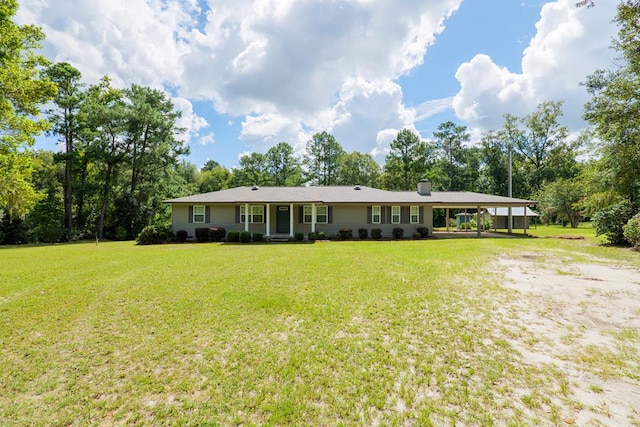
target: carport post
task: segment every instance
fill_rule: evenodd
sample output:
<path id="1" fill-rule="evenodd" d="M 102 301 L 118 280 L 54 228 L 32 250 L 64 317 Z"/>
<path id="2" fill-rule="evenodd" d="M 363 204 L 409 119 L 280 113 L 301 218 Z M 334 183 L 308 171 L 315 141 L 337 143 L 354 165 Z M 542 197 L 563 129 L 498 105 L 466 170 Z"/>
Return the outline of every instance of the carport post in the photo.
<path id="1" fill-rule="evenodd" d="M 445 219 L 446 225 L 446 231 L 448 234 L 449 230 L 449 216 L 450 212 L 449 208 L 446 208 L 446 215 Z"/>
<path id="2" fill-rule="evenodd" d="M 527 208 L 525 205 L 524 210 L 524 225 L 523 223 L 524 234 L 526 237 L 527 233 Z"/>
<path id="3" fill-rule="evenodd" d="M 477 216 L 476 214 L 477 220 L 477 237 L 480 238 L 481 236 L 481 208 L 479 205 L 477 208 Z"/>

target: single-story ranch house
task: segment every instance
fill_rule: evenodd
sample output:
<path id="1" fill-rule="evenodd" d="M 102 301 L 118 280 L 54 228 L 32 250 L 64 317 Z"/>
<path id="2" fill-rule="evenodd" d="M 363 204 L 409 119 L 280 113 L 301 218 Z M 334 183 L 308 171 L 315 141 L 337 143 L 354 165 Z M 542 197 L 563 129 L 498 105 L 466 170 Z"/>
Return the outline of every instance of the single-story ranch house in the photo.
<path id="1" fill-rule="evenodd" d="M 359 228 L 382 229 L 382 236 L 391 237 L 393 228 L 400 227 L 405 230 L 405 236 L 411 236 L 418 227 L 427 227 L 430 235 L 433 229 L 433 208 L 480 209 L 491 207 L 523 207 L 537 203 L 533 201 L 469 192 L 432 192 L 430 183 L 422 180 L 417 187 L 417 191 L 388 191 L 362 186 L 257 187 L 241 187 L 178 198 L 164 201 L 172 206 L 172 231 L 185 230 L 191 236 L 195 236 L 195 228 L 221 226 L 228 231 L 248 231 L 254 233 L 264 233 L 265 237 L 293 237 L 295 233 L 324 232 L 328 236 L 336 235 L 339 229 L 350 228 L 356 233 Z"/>

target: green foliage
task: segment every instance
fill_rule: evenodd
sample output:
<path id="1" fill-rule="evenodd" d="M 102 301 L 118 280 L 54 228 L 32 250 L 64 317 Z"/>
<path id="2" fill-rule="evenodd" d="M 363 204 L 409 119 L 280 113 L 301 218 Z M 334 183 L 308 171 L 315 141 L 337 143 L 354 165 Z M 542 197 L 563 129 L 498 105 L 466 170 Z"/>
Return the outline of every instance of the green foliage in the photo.
<path id="1" fill-rule="evenodd" d="M 43 199 L 38 202 L 26 218 L 26 225 L 29 229 L 30 241 L 34 242 L 53 243 L 64 241 L 66 237 L 66 231 L 63 226 L 63 204 L 59 192 L 56 188 L 50 188 Z"/>
<path id="2" fill-rule="evenodd" d="M 247 231 L 241 231 L 240 234 L 239 239 L 240 243 L 249 243 L 251 240 L 251 233 Z"/>
<path id="3" fill-rule="evenodd" d="M 344 151 L 341 146 L 332 135 L 324 131 L 313 135 L 306 145 L 306 154 L 304 158 L 304 162 L 308 171 L 308 180 L 314 184 L 323 186 L 334 185 L 337 183 L 339 163 Z"/>
<path id="4" fill-rule="evenodd" d="M 263 233 L 260 233 L 256 232 L 252 234 L 252 241 L 257 242 L 262 242 L 263 240 Z"/>
<path id="5" fill-rule="evenodd" d="M 0 223 L 0 244 L 7 245 L 14 245 L 29 243 L 29 230 L 27 224 L 21 218 L 11 218 L 5 215 Z"/>
<path id="6" fill-rule="evenodd" d="M 294 235 L 294 240 L 297 241 L 302 241 L 304 238 L 304 233 L 300 232 L 296 232 Z"/>
<path id="7" fill-rule="evenodd" d="M 300 162 L 294 154 L 294 150 L 292 146 L 285 142 L 281 142 L 267 150 L 266 157 L 266 171 L 270 178 L 270 185 L 279 186 L 296 186 L 303 184 L 302 171 Z"/>
<path id="8" fill-rule="evenodd" d="M 185 230 L 179 230 L 176 232 L 175 239 L 177 243 L 185 243 L 188 237 L 188 232 Z"/>
<path id="9" fill-rule="evenodd" d="M 170 242 L 173 238 L 173 234 L 170 228 L 153 225 L 149 225 L 144 228 L 137 236 L 136 241 L 138 245 L 144 245 L 161 244 Z"/>
<path id="10" fill-rule="evenodd" d="M 337 174 L 338 175 L 336 184 L 341 185 L 354 185 L 358 184 L 376 188 L 380 185 L 382 169 L 370 153 L 365 154 L 355 151 L 350 153 L 343 153 L 340 159 Z"/>
<path id="11" fill-rule="evenodd" d="M 213 227 L 209 228 L 209 241 L 214 242 L 222 242 L 225 240 L 226 234 L 226 230 L 224 227 L 218 226 L 217 227 Z"/>
<path id="12" fill-rule="evenodd" d="M 402 238 L 404 234 L 404 229 L 400 227 L 395 227 L 392 229 L 392 233 L 395 239 L 397 240 Z"/>
<path id="13" fill-rule="evenodd" d="M 428 227 L 417 227 L 416 231 L 418 232 L 420 237 L 423 238 L 425 238 L 429 236 L 429 231 Z"/>
<path id="14" fill-rule="evenodd" d="M 360 239 L 362 240 L 367 239 L 368 235 L 368 229 L 364 228 L 360 228 L 359 230 L 358 228 L 358 234 Z"/>
<path id="15" fill-rule="evenodd" d="M 629 200 L 622 200 L 603 209 L 597 212 L 592 219 L 594 228 L 596 232 L 596 236 L 604 235 L 611 244 L 618 245 L 623 244 L 627 242 L 624 235 L 624 226 L 634 215 L 635 209 Z"/>
<path id="16" fill-rule="evenodd" d="M 321 231 L 317 233 L 317 239 L 320 240 L 325 240 L 326 238 L 326 233 L 323 231 Z"/>
<path id="17" fill-rule="evenodd" d="M 382 235 L 382 230 L 378 228 L 372 228 L 371 231 L 371 238 L 377 240 L 381 239 Z"/>
<path id="18" fill-rule="evenodd" d="M 640 213 L 638 213 L 628 221 L 626 225 L 624 225 L 623 230 L 623 234 L 625 239 L 630 243 L 637 249 L 640 249 Z"/>
<path id="19" fill-rule="evenodd" d="M 443 189 L 447 191 L 458 191 L 467 188 L 463 180 L 464 173 L 467 169 L 463 166 L 466 164 L 464 143 L 468 141 L 470 137 L 465 126 L 459 126 L 449 120 L 439 125 L 437 131 L 433 133 L 435 140 L 435 145 L 442 157 L 444 173 L 447 177 L 448 181 Z"/>
<path id="20" fill-rule="evenodd" d="M 342 228 L 338 230 L 338 234 L 336 237 L 340 240 L 348 240 L 352 239 L 353 235 L 353 230 L 349 228 Z"/>
<path id="21" fill-rule="evenodd" d="M 209 242 L 210 240 L 210 229 L 205 227 L 197 227 L 199 228 L 195 228 L 195 238 L 198 243 L 202 243 Z"/>
<path id="22" fill-rule="evenodd" d="M 390 151 L 386 158 L 385 169 L 386 188 L 393 190 L 413 190 L 419 181 L 424 178 L 429 167 L 433 162 L 433 152 L 434 148 L 423 141 L 421 141 L 419 136 L 407 129 L 402 129 L 391 144 Z"/>
<path id="23" fill-rule="evenodd" d="M 309 234 L 308 232 L 308 237 L 307 237 L 309 241 L 315 241 L 317 238 L 317 234 L 314 232 L 310 232 Z"/>
<path id="24" fill-rule="evenodd" d="M 570 223 L 572 228 L 576 228 L 582 219 L 582 206 L 580 203 L 585 195 L 585 189 L 584 182 L 580 179 L 560 179 L 554 182 L 548 184 L 543 187 L 538 198 L 542 215 L 541 220 L 547 224 L 557 220 L 562 223 Z"/>
<path id="25" fill-rule="evenodd" d="M 236 231 L 229 231 L 227 234 L 227 241 L 230 242 L 239 242 L 240 240 L 240 232 Z"/>

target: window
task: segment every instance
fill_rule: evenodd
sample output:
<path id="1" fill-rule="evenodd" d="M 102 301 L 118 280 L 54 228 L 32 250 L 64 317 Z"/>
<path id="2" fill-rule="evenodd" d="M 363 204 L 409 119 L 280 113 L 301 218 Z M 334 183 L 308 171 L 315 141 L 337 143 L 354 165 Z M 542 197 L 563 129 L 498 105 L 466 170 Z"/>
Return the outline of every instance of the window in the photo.
<path id="1" fill-rule="evenodd" d="M 379 206 L 372 206 L 372 223 L 375 224 L 380 224 L 381 222 L 381 207 Z"/>
<path id="2" fill-rule="evenodd" d="M 392 206 L 391 218 L 392 220 L 391 222 L 394 224 L 399 224 L 400 222 L 400 206 Z"/>
<path id="3" fill-rule="evenodd" d="M 205 206 L 203 205 L 194 205 L 193 208 L 193 223 L 205 223 Z"/>
<path id="4" fill-rule="evenodd" d="M 411 206 L 410 209 L 410 223 L 413 224 L 418 224 L 419 222 L 419 207 L 417 206 Z"/>
<path id="5" fill-rule="evenodd" d="M 316 206 L 316 223 L 328 223 L 328 206 Z M 303 213 L 304 217 L 303 222 L 306 223 L 312 223 L 313 211 L 313 207 L 310 205 L 305 205 L 303 209 Z"/>
<path id="6" fill-rule="evenodd" d="M 249 205 L 249 214 L 248 223 L 264 223 L 264 205 Z M 240 205 L 240 222 L 245 224 L 246 218 L 245 205 Z"/>
<path id="7" fill-rule="evenodd" d="M 328 207 L 326 206 L 316 206 L 316 222 L 319 223 L 327 223 L 328 221 Z"/>

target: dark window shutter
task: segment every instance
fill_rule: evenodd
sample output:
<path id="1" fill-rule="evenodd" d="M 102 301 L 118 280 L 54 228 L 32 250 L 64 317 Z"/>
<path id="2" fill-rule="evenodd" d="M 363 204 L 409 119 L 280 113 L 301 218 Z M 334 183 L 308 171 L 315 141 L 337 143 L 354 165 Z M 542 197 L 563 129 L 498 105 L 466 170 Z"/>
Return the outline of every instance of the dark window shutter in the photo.
<path id="1" fill-rule="evenodd" d="M 367 224 L 372 224 L 372 206 L 367 206 Z"/>
<path id="2" fill-rule="evenodd" d="M 303 223 L 304 221 L 304 207 L 301 205 L 298 210 L 298 223 Z M 290 213 L 293 214 L 293 212 Z"/>
<path id="3" fill-rule="evenodd" d="M 240 223 L 240 206 L 236 206 L 235 209 L 235 221 L 236 223 Z"/>
<path id="4" fill-rule="evenodd" d="M 382 224 L 386 224 L 386 206 L 381 206 L 380 213 L 381 211 L 381 216 L 380 223 Z"/>
<path id="5" fill-rule="evenodd" d="M 410 207 L 408 206 L 401 206 L 400 209 L 400 222 L 403 224 L 409 224 L 410 222 Z"/>
<path id="6" fill-rule="evenodd" d="M 210 206 L 206 206 L 205 209 L 205 223 L 210 223 L 210 210 L 211 212 Z"/>
<path id="7" fill-rule="evenodd" d="M 422 207 L 419 207 L 419 220 L 420 224 L 424 224 L 424 207 L 420 206 Z"/>
<path id="8" fill-rule="evenodd" d="M 189 206 L 188 217 L 188 221 L 189 223 L 193 223 L 193 206 Z"/>
<path id="9" fill-rule="evenodd" d="M 332 206 L 328 206 L 327 211 L 327 221 L 329 224 L 333 223 L 333 208 Z"/>

